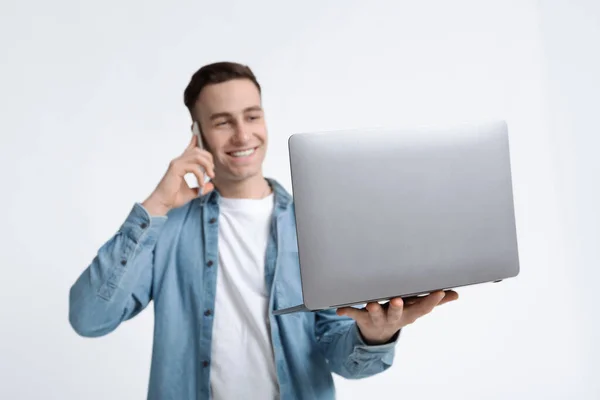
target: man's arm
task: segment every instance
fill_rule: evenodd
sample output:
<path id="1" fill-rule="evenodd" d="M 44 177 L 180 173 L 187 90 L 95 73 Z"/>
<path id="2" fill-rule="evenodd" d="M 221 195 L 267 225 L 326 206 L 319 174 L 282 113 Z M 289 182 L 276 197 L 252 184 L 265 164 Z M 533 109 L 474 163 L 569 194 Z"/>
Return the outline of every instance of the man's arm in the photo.
<path id="1" fill-rule="evenodd" d="M 168 212 L 185 204 L 197 197 L 200 189 L 189 187 L 183 176 L 193 172 L 205 194 L 214 187 L 211 183 L 205 183 L 203 170 L 209 177 L 214 178 L 214 165 L 212 156 L 209 152 L 198 147 L 198 136 L 193 134 L 190 142 L 183 153 L 171 161 L 165 174 L 150 196 L 141 204 L 135 204 L 129 215 L 119 231 L 101 247 L 93 261 L 80 276 L 70 290 L 69 321 L 76 332 L 83 336 L 102 336 L 116 329 L 120 323 L 137 315 L 147 306 L 152 297 L 152 288 L 154 264 L 154 249 L 159 235 L 167 219 Z"/>
<path id="2" fill-rule="evenodd" d="M 387 370 L 393 363 L 395 352 L 395 346 L 400 333 L 394 335 L 387 343 L 379 345 L 372 345 L 367 343 L 361 333 L 355 321 L 350 318 L 337 315 L 335 309 L 316 312 L 315 319 L 315 333 L 318 344 L 326 357 L 333 372 L 347 379 L 358 379 L 368 377 Z"/>
<path id="3" fill-rule="evenodd" d="M 135 204 L 119 231 L 101 247 L 92 262 L 82 273 L 71 288 L 69 298 L 69 321 L 74 330 L 82 336 L 93 337 L 105 335 L 116 329 L 120 323 L 137 315 L 146 307 L 152 297 L 152 289 L 154 248 L 160 231 L 167 219 L 167 216 L 151 217 L 142 205 Z"/>
<path id="4" fill-rule="evenodd" d="M 383 306 L 376 302 L 371 302 L 362 309 L 347 307 L 341 308 L 336 311 L 324 311 L 316 313 L 315 332 L 317 340 L 330 364 L 333 371 L 346 378 L 356 379 L 370 376 L 387 370 L 392 364 L 395 352 L 395 345 L 399 337 L 401 329 L 425 315 L 429 314 L 435 307 L 457 299 L 459 295 L 453 291 L 439 291 L 423 297 L 407 299 L 406 304 L 402 298 L 394 298 Z"/>

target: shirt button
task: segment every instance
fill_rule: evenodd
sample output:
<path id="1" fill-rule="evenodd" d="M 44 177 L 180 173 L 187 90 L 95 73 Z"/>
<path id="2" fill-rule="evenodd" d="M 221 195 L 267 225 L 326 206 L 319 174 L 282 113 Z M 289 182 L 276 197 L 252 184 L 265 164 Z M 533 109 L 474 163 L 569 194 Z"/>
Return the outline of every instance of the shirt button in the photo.
<path id="1" fill-rule="evenodd" d="M 147 224 L 145 223 L 143 223 L 139 226 L 143 229 L 146 229 L 147 228 Z"/>
<path id="2" fill-rule="evenodd" d="M 121 263 L 121 265 L 125 266 L 127 263 L 127 261 L 126 260 L 122 260 Z"/>
<path id="3" fill-rule="evenodd" d="M 204 313 L 205 316 L 210 316 L 212 314 L 211 310 L 206 310 Z"/>
<path id="4" fill-rule="evenodd" d="M 202 365 L 204 366 L 202 367 L 208 367 L 209 363 L 208 361 L 203 361 Z"/>
<path id="5" fill-rule="evenodd" d="M 216 217 L 215 219 L 214 217 L 210 219 L 209 222 L 210 224 L 214 224 L 216 221 Z"/>
<path id="6" fill-rule="evenodd" d="M 210 259 L 207 263 L 207 266 L 210 267 L 213 265 L 213 261 L 211 260 Z"/>

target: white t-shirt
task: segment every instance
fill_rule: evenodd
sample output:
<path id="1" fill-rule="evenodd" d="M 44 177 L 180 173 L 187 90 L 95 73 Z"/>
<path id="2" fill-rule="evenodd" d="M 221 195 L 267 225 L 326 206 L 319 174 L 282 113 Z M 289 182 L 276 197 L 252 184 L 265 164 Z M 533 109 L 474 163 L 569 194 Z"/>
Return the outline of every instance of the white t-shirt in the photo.
<path id="1" fill-rule="evenodd" d="M 213 324 L 212 357 L 210 377 L 213 399 L 221 400 L 252 398 L 261 399 L 279 399 L 279 392 L 270 334 L 268 310 L 269 293 L 266 286 L 264 273 L 266 250 L 270 229 L 274 198 L 272 194 L 264 199 L 237 199 L 221 198 L 219 222 L 219 258 L 217 276 L 217 286 Z"/>

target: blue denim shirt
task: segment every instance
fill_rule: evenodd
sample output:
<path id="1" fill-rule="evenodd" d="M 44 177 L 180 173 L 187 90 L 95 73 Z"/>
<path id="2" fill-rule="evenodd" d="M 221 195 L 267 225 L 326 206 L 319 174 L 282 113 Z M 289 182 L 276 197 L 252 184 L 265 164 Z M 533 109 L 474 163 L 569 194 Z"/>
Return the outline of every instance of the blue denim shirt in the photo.
<path id="1" fill-rule="evenodd" d="M 210 399 L 211 342 L 220 338 L 212 329 L 213 315 L 210 311 L 215 305 L 218 253 L 219 193 L 215 190 L 161 217 L 151 217 L 139 203 L 135 204 L 117 233 L 100 248 L 96 256 L 70 289 L 70 325 L 78 334 L 88 337 L 103 336 L 114 330 L 123 322 L 139 314 L 150 302 L 154 301 L 155 323 L 148 399 Z M 334 310 L 270 316 L 270 327 L 281 399 L 333 399 L 335 395 L 332 373 L 351 379 L 367 377 L 384 371 L 392 365 L 396 337 L 391 343 L 375 346 L 365 344 L 353 320 L 336 315 Z M 268 179 L 275 192 L 275 205 L 266 256 L 265 279 L 270 292 L 270 310 L 302 304 L 302 296 L 293 203 L 290 195 L 276 181 Z"/>

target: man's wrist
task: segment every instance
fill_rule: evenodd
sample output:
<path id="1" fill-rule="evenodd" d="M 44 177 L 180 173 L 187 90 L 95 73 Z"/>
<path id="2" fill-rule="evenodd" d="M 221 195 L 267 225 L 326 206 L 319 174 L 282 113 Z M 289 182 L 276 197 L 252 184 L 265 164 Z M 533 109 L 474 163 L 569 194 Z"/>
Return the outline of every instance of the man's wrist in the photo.
<path id="1" fill-rule="evenodd" d="M 371 346 L 379 346 L 393 343 L 397 340 L 400 333 L 400 329 L 394 333 L 391 337 L 387 338 L 379 339 L 370 339 L 365 336 L 362 332 L 358 324 L 356 324 L 357 332 L 361 339 L 366 345 Z"/>
<path id="2" fill-rule="evenodd" d="M 141 204 L 150 216 L 154 217 L 159 216 L 165 216 L 171 210 L 159 201 L 150 197 Z"/>

